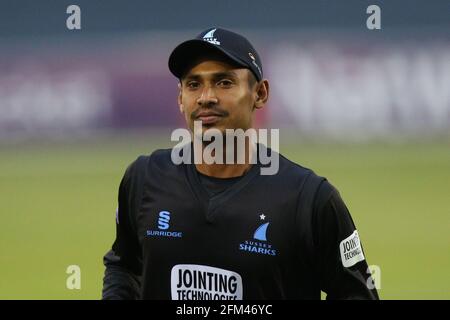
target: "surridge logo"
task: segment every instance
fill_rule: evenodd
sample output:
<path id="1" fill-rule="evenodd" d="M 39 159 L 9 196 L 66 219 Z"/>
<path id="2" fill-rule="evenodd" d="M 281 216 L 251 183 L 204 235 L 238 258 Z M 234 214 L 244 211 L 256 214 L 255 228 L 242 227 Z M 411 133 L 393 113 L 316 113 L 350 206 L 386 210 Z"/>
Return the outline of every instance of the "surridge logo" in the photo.
<path id="1" fill-rule="evenodd" d="M 276 256 L 276 250 L 271 244 L 267 243 L 267 230 L 271 222 L 265 222 L 259 226 L 256 230 L 253 235 L 253 240 L 246 240 L 239 245 L 239 250 L 244 251 L 267 255 Z M 266 215 L 262 214 L 259 216 L 261 220 L 265 220 Z"/>
<path id="2" fill-rule="evenodd" d="M 214 38 L 214 34 L 216 30 L 216 27 L 208 32 L 203 36 L 203 40 L 216 45 L 220 45 L 220 41 L 217 40 L 217 38 Z"/>
<path id="3" fill-rule="evenodd" d="M 162 230 L 166 230 L 169 228 L 170 214 L 168 211 L 161 211 L 159 214 L 158 225 L 158 229 Z"/>
<path id="4" fill-rule="evenodd" d="M 170 217 L 171 213 L 168 211 L 160 211 L 159 213 L 158 224 L 158 228 L 159 230 L 147 230 L 146 234 L 149 236 L 166 237 L 181 238 L 182 236 L 182 232 L 164 231 L 169 229 L 170 225 Z M 163 231 L 158 231 L 160 230 L 164 230 Z"/>

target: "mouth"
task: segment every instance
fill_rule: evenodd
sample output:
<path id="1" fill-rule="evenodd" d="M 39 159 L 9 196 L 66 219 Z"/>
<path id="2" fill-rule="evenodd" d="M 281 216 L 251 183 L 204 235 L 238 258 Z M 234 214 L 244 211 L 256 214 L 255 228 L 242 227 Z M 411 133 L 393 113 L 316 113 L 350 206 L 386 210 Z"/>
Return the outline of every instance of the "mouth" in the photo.
<path id="1" fill-rule="evenodd" d="M 221 120 L 221 119 L 223 116 L 219 114 L 215 113 L 207 112 L 203 112 L 205 113 L 200 113 L 196 118 L 196 120 L 198 120 L 202 121 L 202 125 L 211 125 L 216 123 Z"/>

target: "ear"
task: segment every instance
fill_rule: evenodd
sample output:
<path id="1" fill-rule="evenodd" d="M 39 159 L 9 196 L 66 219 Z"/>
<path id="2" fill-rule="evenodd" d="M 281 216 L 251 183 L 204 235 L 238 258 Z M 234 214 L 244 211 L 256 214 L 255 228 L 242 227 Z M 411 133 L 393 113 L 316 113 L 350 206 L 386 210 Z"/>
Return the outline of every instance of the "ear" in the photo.
<path id="1" fill-rule="evenodd" d="M 255 106 L 254 104 L 255 109 L 260 109 L 264 107 L 268 100 L 269 96 L 269 83 L 267 79 L 263 79 L 257 84 Z"/>
<path id="2" fill-rule="evenodd" d="M 182 88 L 181 83 L 178 83 L 178 87 L 179 91 L 178 96 L 177 98 L 179 107 L 180 113 L 184 114 L 184 107 L 182 103 Z"/>

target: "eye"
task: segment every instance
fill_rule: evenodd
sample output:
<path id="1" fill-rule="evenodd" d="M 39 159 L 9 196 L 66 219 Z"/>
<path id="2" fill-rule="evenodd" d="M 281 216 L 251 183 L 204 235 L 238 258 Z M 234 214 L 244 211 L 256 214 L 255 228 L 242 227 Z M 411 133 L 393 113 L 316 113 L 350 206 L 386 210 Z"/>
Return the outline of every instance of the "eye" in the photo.
<path id="1" fill-rule="evenodd" d="M 218 84 L 220 87 L 224 87 L 227 88 L 232 86 L 233 85 L 233 81 L 232 81 L 228 79 L 223 79 L 219 81 Z"/>
<path id="2" fill-rule="evenodd" d="M 187 82 L 186 86 L 190 89 L 196 89 L 200 86 L 199 82 L 195 81 L 191 81 Z"/>

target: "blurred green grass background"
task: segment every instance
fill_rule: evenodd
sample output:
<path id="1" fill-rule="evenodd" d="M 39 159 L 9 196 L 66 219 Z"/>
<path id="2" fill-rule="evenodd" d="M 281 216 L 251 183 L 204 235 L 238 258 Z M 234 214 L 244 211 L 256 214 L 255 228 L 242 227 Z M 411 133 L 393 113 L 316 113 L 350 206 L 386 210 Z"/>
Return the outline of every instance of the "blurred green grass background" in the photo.
<path id="1" fill-rule="evenodd" d="M 102 257 L 112 244 L 115 234 L 114 222 L 118 186 L 126 166 L 140 154 L 149 154 L 153 149 L 174 145 L 166 138 L 162 139 L 157 133 L 94 138 L 88 141 L 32 142 L 0 146 L 0 299 L 100 299 L 103 274 Z M 290 159 L 326 177 L 337 187 L 350 210 L 363 242 L 369 264 L 381 266 L 381 287 L 379 291 L 381 299 L 450 299 L 450 202 L 450 141 L 445 139 L 435 142 L 343 144 L 335 143 L 288 142 L 280 145 L 280 151 Z M 81 290 L 66 289 L 66 268 L 70 265 L 79 265 L 81 269 Z"/>

